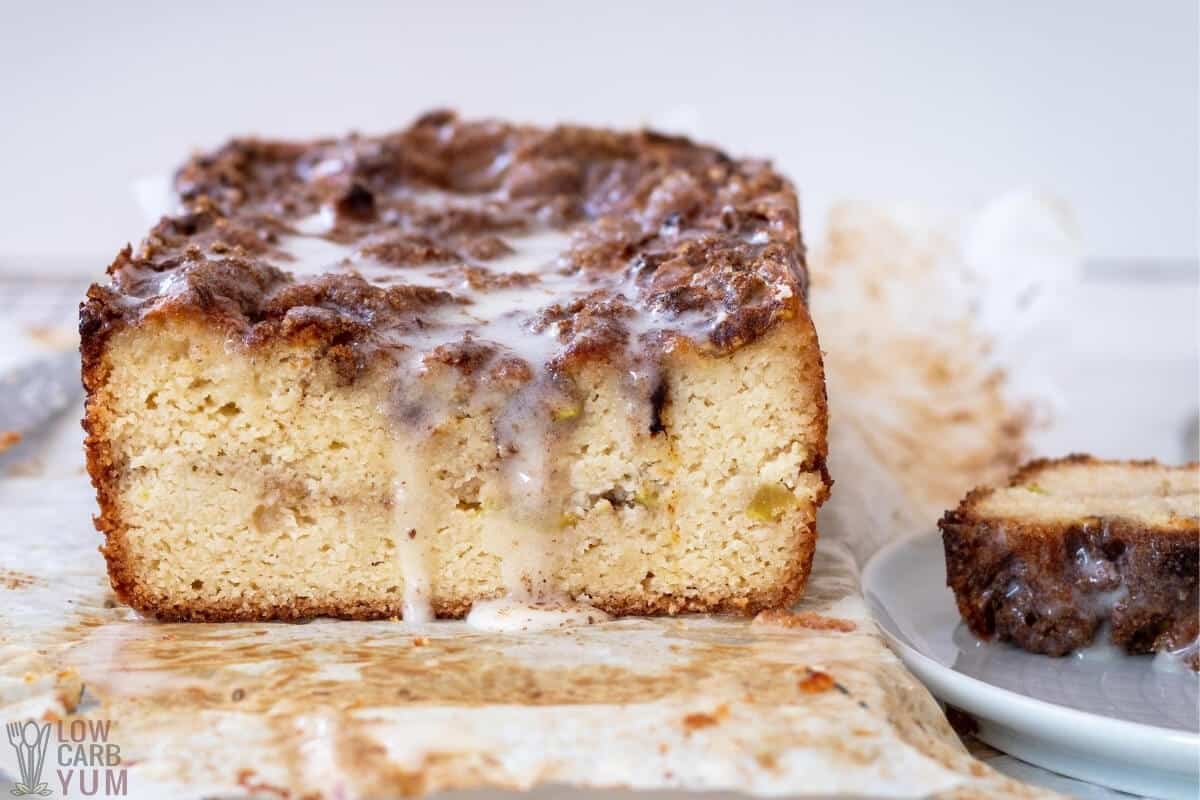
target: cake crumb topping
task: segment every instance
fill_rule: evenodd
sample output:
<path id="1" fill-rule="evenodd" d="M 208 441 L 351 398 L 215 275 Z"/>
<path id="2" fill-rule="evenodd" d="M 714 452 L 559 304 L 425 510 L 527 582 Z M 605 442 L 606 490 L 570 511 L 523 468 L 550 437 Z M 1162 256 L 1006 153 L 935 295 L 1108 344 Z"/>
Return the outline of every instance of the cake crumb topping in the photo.
<path id="1" fill-rule="evenodd" d="M 250 343 L 317 331 L 369 353 L 405 345 L 434 360 L 455 361 L 441 346 L 469 341 L 531 361 L 566 365 L 595 358 L 614 358 L 683 338 L 715 352 L 727 352 L 756 339 L 804 300 L 806 280 L 795 195 L 789 183 L 763 162 L 732 159 L 717 150 L 653 132 L 619 133 L 566 126 L 545 130 L 491 121 L 467 122 L 448 112 L 433 112 L 399 133 L 295 143 L 240 139 L 191 160 L 175 175 L 181 213 L 163 218 L 136 252 L 127 248 L 110 266 L 111 285 L 93 287 L 84 310 L 83 328 L 99 332 L 146 316 L 190 309 L 215 317 Z M 535 349 L 521 348 L 538 337 L 548 340 Z"/>

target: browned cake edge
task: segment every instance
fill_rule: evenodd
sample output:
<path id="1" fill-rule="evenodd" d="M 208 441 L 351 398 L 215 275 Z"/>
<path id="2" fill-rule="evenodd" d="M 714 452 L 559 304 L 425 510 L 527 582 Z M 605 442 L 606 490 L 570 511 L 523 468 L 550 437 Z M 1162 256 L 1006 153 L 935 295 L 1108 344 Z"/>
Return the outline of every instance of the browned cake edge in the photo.
<path id="1" fill-rule="evenodd" d="M 948 586 L 953 590 L 962 619 L 977 636 L 1010 642 L 1030 652 L 1060 656 L 1090 645 L 1103 625 L 1108 624 L 1113 643 L 1131 653 L 1178 650 L 1195 641 L 1200 629 L 1200 526 L 1152 527 L 1121 517 L 1090 517 L 1059 524 L 984 516 L 977 508 L 995 489 L 983 486 L 969 492 L 957 508 L 946 512 L 939 522 L 945 551 Z M 1057 459 L 1036 459 L 1016 470 L 1007 486 L 1025 485 L 1045 471 L 1064 464 L 1113 464 L 1136 468 L 1157 469 L 1165 466 L 1153 460 L 1107 461 L 1080 453 Z M 1187 656 L 1191 668 L 1200 670 L 1200 652 Z"/>
<path id="2" fill-rule="evenodd" d="M 320 617 L 354 620 L 375 620 L 401 618 L 400 605 L 394 602 L 350 602 L 324 603 L 305 600 L 282 604 L 218 602 L 165 604 L 140 590 L 134 570 L 128 568 L 124 549 L 123 526 L 118 520 L 104 519 L 108 544 L 103 549 L 107 557 L 109 577 L 119 600 L 142 613 L 165 622 L 228 622 L 299 621 Z M 598 596 L 589 604 L 613 616 L 656 616 L 689 613 L 710 613 L 752 616 L 763 610 L 791 607 L 802 595 L 811 567 L 816 538 L 814 525 L 796 531 L 801 544 L 786 580 L 776 586 L 737 597 L 720 596 L 686 597 L 667 594 L 648 598 L 629 596 Z M 462 619 L 469 613 L 475 598 L 450 601 L 432 600 L 433 613 L 440 619 Z"/>

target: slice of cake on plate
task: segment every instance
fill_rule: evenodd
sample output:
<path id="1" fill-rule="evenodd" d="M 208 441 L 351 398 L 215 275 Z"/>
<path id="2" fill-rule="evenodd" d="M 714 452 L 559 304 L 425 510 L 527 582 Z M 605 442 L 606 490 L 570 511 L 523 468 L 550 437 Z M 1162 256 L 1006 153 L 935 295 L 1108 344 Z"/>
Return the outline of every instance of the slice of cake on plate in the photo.
<path id="1" fill-rule="evenodd" d="M 806 304 L 804 253 L 793 186 L 764 162 L 739 160 L 680 138 L 569 127 L 544 130 L 492 121 L 468 122 L 439 111 L 399 133 L 295 143 L 240 139 L 189 162 L 175 176 L 181 208 L 112 262 L 109 285 L 92 286 L 81 312 L 88 456 L 112 584 L 123 601 L 166 620 L 461 617 L 480 599 L 584 603 L 613 614 L 751 612 L 792 603 L 802 592 L 813 554 L 816 510 L 827 495 L 825 396 L 821 355 Z"/>
<path id="2" fill-rule="evenodd" d="M 1006 488 L 977 488 L 941 520 L 948 579 L 964 621 L 977 635 L 1002 639 L 1032 652 L 1060 656 L 1090 645 L 1105 627 L 1113 643 L 1131 653 L 1161 652 L 1200 670 L 1200 464 L 1168 467 L 1152 461 L 1104 461 L 1080 454 L 1061 459 L 1032 461 L 1014 474 Z"/>

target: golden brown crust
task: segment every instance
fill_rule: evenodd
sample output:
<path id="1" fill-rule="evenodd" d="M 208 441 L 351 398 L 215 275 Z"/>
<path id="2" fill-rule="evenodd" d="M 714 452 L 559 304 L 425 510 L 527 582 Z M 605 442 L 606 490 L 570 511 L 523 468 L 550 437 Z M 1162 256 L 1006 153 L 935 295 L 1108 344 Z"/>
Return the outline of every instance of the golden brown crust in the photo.
<path id="1" fill-rule="evenodd" d="M 1200 636 L 1200 596 L 1197 591 L 1200 568 L 1200 523 L 1195 518 L 1174 520 L 1177 524 L 1152 526 L 1131 518 L 1091 516 L 1059 522 L 989 514 L 980 505 L 996 491 L 984 486 L 971 491 L 955 510 L 947 511 L 940 522 L 947 563 L 947 583 L 954 592 L 961 616 L 976 635 L 1009 641 L 1033 652 L 1062 656 L 1091 643 L 1103 625 L 1108 625 L 1113 642 L 1133 653 L 1187 649 Z M 1008 487 L 1032 486 L 1045 473 L 1063 465 L 1115 465 L 1135 469 L 1164 469 L 1156 460 L 1106 461 L 1081 453 L 1055 459 L 1038 459 L 1020 467 L 1009 480 Z M 1194 668 L 1200 668 L 1200 653 L 1188 655 Z M 1194 462 L 1181 469 L 1199 469 Z"/>
<path id="2" fill-rule="evenodd" d="M 1040 474 L 1064 465 L 1113 465 L 1136 469 L 1162 469 L 1164 465 L 1153 459 L 1106 460 L 1097 458 L 1089 454 L 1072 453 L 1058 458 L 1039 458 L 1031 460 L 1022 465 L 1010 476 L 1007 486 L 1012 487 L 1019 486 L 1034 481 Z M 1178 469 L 1195 469 L 1200 467 L 1200 461 L 1179 465 Z"/>

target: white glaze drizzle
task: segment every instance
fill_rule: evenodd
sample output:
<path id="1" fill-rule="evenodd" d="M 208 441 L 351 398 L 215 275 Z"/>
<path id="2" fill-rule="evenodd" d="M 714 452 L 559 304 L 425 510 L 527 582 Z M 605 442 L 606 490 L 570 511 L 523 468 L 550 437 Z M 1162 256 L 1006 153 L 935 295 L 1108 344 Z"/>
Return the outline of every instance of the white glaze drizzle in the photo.
<path id="1" fill-rule="evenodd" d="M 396 448 L 393 454 L 393 509 L 392 529 L 394 533 L 398 565 L 403 581 L 402 618 L 411 623 L 423 623 L 431 621 L 434 616 L 431 603 L 432 589 L 429 546 L 428 541 L 435 533 L 435 519 L 427 499 L 432 493 L 432 476 L 423 447 L 417 453 L 410 448 Z"/>
<path id="2" fill-rule="evenodd" d="M 527 362 L 539 376 L 514 396 L 500 401 L 496 424 L 502 455 L 503 496 L 491 498 L 490 506 L 504 510 L 486 513 L 482 542 L 487 551 L 500 555 L 501 577 L 507 596 L 472 610 L 473 624 L 492 630 L 530 630 L 593 621 L 605 616 L 591 607 L 570 605 L 554 584 L 561 550 L 556 485 L 560 482 L 554 457 L 555 425 L 546 403 L 545 366 L 561 348 L 554 326 L 535 334 L 529 324 L 548 304 L 568 302 L 601 288 L 632 302 L 637 294 L 632 275 L 624 271 L 598 276 L 567 268 L 563 255 L 571 245 L 570 232 L 550 229 L 503 237 L 513 252 L 489 261 L 464 259 L 462 263 L 395 265 L 366 257 L 362 248 L 343 245 L 326 238 L 335 221 L 331 209 L 324 209 L 292 226 L 298 234 L 283 238 L 282 247 L 291 260 L 278 265 L 303 281 L 331 272 L 354 273 L 380 288 L 404 284 L 448 290 L 466 303 L 444 303 L 422 312 L 420 328 L 413 330 L 382 332 L 397 354 L 397 385 L 415 386 L 428 376 L 425 358 L 439 346 L 463 340 L 466 335 L 497 345 Z M 408 621 L 423 622 L 433 617 L 430 543 L 438 532 L 429 459 L 424 453 L 430 433 L 449 410 L 432 388 L 413 404 L 426 409 L 425 429 L 414 436 L 398 435 L 394 450 L 393 523 L 398 567 L 404 585 L 403 614 Z M 699 312 L 672 314 L 643 309 L 625 320 L 635 364 L 641 334 L 671 328 L 690 338 L 701 338 L 723 318 Z M 486 209 L 493 197 L 424 191 L 406 195 L 404 199 L 434 208 Z M 484 269 L 496 275 L 534 275 L 536 279 L 524 285 L 478 291 L 467 281 L 464 266 Z M 631 372 L 630 384 L 641 389 L 656 377 L 649 368 Z"/>
<path id="3" fill-rule="evenodd" d="M 1154 670 L 1164 672 L 1192 672 L 1191 662 L 1200 652 L 1200 635 L 1197 638 L 1186 644 L 1175 649 L 1158 651 L 1155 655 L 1152 664 Z"/>
<path id="4" fill-rule="evenodd" d="M 535 632 L 571 626 L 601 623 L 610 620 L 610 615 L 589 605 L 575 603 L 561 604 L 547 604 L 523 601 L 511 598 L 477 601 L 466 618 L 467 625 L 480 631 L 505 633 L 520 632 Z"/>
<path id="5" fill-rule="evenodd" d="M 554 229 L 505 239 L 514 252 L 489 262 L 466 262 L 498 274 L 536 274 L 539 280 L 528 285 L 478 291 L 466 280 L 460 264 L 391 265 L 364 256 L 360 248 L 346 246 L 325 238 L 327 214 L 316 214 L 294 227 L 303 234 L 284 238 L 283 247 L 292 260 L 281 266 L 303 281 L 331 272 L 352 272 L 381 287 L 406 284 L 449 290 L 468 303 L 439 305 L 424 315 L 422 329 L 394 334 L 402 383 L 416 383 L 426 371 L 424 357 L 441 345 L 461 340 L 468 331 L 477 338 L 500 345 L 539 370 L 559 348 L 554 329 L 534 333 L 527 324 L 543 306 L 586 294 L 597 286 L 581 273 L 560 272 L 560 254 L 569 247 L 570 236 Z M 484 547 L 501 556 L 501 576 L 509 602 L 527 604 L 554 597 L 555 533 L 547 503 L 552 478 L 550 417 L 537 407 L 538 392 L 536 383 L 506 404 L 499 425 L 513 451 L 502 464 L 508 496 L 495 498 L 492 505 L 507 510 L 489 514 L 484 530 Z M 424 423 L 431 430 L 398 437 L 394 450 L 393 525 L 398 570 L 403 581 L 403 617 L 416 624 L 433 619 L 430 541 L 437 535 L 430 461 L 424 453 L 429 433 L 445 412 L 430 391 L 422 406 L 432 410 Z M 538 608 L 538 612 L 520 613 L 518 605 L 492 606 L 474 615 L 477 622 L 496 629 L 554 627 L 601 614 L 593 609 L 587 614 Z"/>

